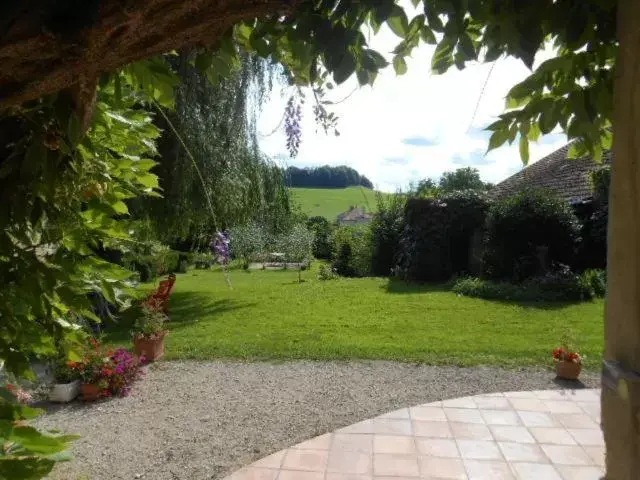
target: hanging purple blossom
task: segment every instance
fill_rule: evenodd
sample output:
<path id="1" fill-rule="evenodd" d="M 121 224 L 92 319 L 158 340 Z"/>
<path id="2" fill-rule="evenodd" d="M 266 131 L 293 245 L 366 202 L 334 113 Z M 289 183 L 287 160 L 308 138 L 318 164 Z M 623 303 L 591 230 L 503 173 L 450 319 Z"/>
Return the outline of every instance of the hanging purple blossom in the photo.
<path id="1" fill-rule="evenodd" d="M 295 157 L 297 155 L 300 144 L 301 136 L 301 125 L 302 115 L 301 104 L 303 100 L 297 103 L 295 97 L 291 96 L 288 101 L 285 111 L 285 133 L 287 140 L 287 148 L 291 157 Z"/>
<path id="2" fill-rule="evenodd" d="M 228 232 L 220 232 L 218 231 L 211 240 L 210 247 L 214 255 L 221 259 L 222 267 L 228 287 L 232 288 L 227 268 L 231 257 L 230 250 L 230 240 Z"/>
<path id="3" fill-rule="evenodd" d="M 217 232 L 212 239 L 210 245 L 213 254 L 221 258 L 223 265 L 228 265 L 230 258 L 230 243 L 229 236 L 227 232 Z"/>

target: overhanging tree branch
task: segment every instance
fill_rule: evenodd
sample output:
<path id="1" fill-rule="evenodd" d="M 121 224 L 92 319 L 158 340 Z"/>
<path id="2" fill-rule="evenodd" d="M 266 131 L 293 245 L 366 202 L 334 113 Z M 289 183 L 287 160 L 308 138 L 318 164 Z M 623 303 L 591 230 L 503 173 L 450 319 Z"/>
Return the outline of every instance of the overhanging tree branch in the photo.
<path id="1" fill-rule="evenodd" d="M 229 28 L 241 21 L 259 17 L 280 17 L 291 13 L 300 0 L 139 0 L 133 1 L 111 0 L 62 1 L 34 0 L 25 5 L 21 2 L 6 2 L 0 9 L 0 110 L 66 89 L 79 82 L 92 83 L 103 72 L 111 71 L 138 60 L 188 46 L 204 46 L 215 45 Z"/>

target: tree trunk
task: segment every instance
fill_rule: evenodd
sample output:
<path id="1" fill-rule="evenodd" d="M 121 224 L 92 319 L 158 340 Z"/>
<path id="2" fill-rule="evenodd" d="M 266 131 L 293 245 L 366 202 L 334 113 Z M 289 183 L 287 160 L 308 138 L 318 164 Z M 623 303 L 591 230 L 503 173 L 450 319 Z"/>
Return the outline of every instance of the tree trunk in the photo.
<path id="1" fill-rule="evenodd" d="M 0 1 L 0 57 L 2 64 L 0 71 L 0 110 L 66 89 L 80 82 L 82 91 L 96 81 L 101 73 L 113 71 L 122 66 L 138 60 L 185 47 L 217 45 L 224 34 L 238 22 L 259 17 L 279 17 L 291 13 L 301 2 L 297 0 L 147 0 L 125 1 L 121 0 L 75 1 L 30 0 L 26 1 Z"/>
<path id="2" fill-rule="evenodd" d="M 632 372 L 640 372 L 640 133 L 638 129 L 640 124 L 640 29 L 637 25 L 637 20 L 640 16 L 640 2 L 636 0 L 619 0 L 618 5 L 618 36 L 620 45 L 614 90 L 614 138 L 608 238 L 608 287 L 605 318 L 605 359 L 619 361 L 623 367 Z M 606 447 L 607 480 L 636 480 L 640 478 L 640 391 L 636 382 L 630 376 L 628 380 L 619 380 L 611 388 L 604 386 L 602 397 L 602 421 Z"/>

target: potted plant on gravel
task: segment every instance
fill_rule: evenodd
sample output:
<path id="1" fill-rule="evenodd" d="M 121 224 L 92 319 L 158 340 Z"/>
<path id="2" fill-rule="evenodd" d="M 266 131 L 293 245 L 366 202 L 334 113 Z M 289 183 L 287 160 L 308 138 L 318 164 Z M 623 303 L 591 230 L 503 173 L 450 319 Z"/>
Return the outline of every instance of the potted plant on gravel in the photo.
<path id="1" fill-rule="evenodd" d="M 167 315 L 159 308 L 151 302 L 145 302 L 141 307 L 141 314 L 135 321 L 133 333 L 134 350 L 137 355 L 144 356 L 147 361 L 151 362 L 161 358 L 164 354 L 164 339 L 168 332 L 163 326 L 168 319 Z"/>
<path id="2" fill-rule="evenodd" d="M 53 402 L 67 403 L 75 399 L 80 394 L 81 383 L 78 371 L 74 368 L 75 362 L 69 362 L 59 361 L 54 368 L 54 377 L 55 381 L 49 393 L 49 400 Z"/>
<path id="3" fill-rule="evenodd" d="M 566 346 L 553 350 L 553 357 L 556 362 L 556 371 L 557 377 L 569 380 L 577 380 L 581 371 L 582 358 L 578 352 L 572 351 Z"/>
<path id="4" fill-rule="evenodd" d="M 108 382 L 107 378 L 112 369 L 112 362 L 109 355 L 104 352 L 98 341 L 92 338 L 90 341 L 92 346 L 86 350 L 80 362 L 69 362 L 70 368 L 76 371 L 81 381 L 80 389 L 83 401 L 94 401 L 102 397 L 104 392 L 108 386 Z"/>
<path id="5" fill-rule="evenodd" d="M 80 389 L 82 393 L 82 399 L 86 401 L 93 401 L 103 397 L 120 396 L 128 396 L 131 386 L 142 374 L 142 367 L 147 360 L 143 357 L 139 357 L 123 348 L 118 348 L 117 350 L 107 349 L 101 346 L 97 340 L 91 338 L 91 347 L 86 350 L 80 362 L 68 362 L 69 368 L 77 374 L 81 381 Z"/>

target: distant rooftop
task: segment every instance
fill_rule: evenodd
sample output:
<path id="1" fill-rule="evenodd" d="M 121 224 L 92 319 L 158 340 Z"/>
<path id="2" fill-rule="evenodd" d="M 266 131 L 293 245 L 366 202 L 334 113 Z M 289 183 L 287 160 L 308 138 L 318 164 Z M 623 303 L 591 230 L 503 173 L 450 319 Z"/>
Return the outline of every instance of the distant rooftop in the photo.
<path id="1" fill-rule="evenodd" d="M 490 196 L 495 199 L 502 199 L 532 188 L 541 188 L 551 190 L 559 197 L 570 203 L 574 203 L 590 199 L 593 195 L 589 172 L 599 169 L 603 166 L 595 162 L 591 157 L 587 156 L 580 159 L 568 159 L 567 154 L 571 145 L 570 143 L 564 146 L 499 183 L 491 191 Z M 610 163 L 611 157 L 611 151 L 604 153 L 603 163 Z"/>
<path id="2" fill-rule="evenodd" d="M 357 207 L 352 207 L 346 212 L 344 212 L 338 215 L 338 222 L 357 222 L 368 221 L 372 219 L 373 215 L 366 212 L 363 208 Z"/>

